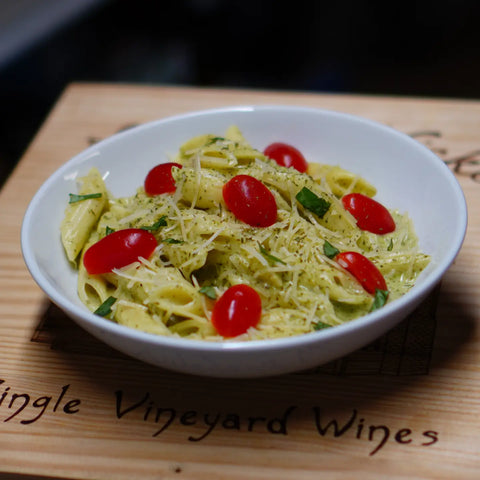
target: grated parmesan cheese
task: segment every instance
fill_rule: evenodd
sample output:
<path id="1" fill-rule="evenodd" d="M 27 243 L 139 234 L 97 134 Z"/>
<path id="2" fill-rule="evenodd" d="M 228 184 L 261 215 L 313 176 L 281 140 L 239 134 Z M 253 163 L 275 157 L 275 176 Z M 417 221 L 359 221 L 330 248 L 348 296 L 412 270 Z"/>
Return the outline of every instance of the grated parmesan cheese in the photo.
<path id="1" fill-rule="evenodd" d="M 114 321 L 152 333 L 213 341 L 225 341 L 216 332 L 210 321 L 214 301 L 200 291 L 208 286 L 217 298 L 233 284 L 244 283 L 254 288 L 262 298 L 262 318 L 258 325 L 235 339 L 242 341 L 298 335 L 311 332 L 317 324 L 335 326 L 369 313 L 373 299 L 339 263 L 323 253 L 326 240 L 338 250 L 360 252 L 375 263 L 386 279 L 390 293 L 389 302 L 407 292 L 430 259 L 419 250 L 412 223 L 407 214 L 391 211 L 397 227 L 394 232 L 380 236 L 359 229 L 354 218 L 344 207 L 336 192 L 348 193 L 364 188 L 369 195 L 376 190 L 365 180 L 338 167 L 309 168 L 312 175 L 281 167 L 250 146 L 243 138 L 237 128 L 230 128 L 225 138 L 208 134 L 193 138 L 180 147 L 178 155 L 170 160 L 183 166 L 171 170 L 177 186 L 175 193 L 149 197 L 140 186 L 135 196 L 119 199 L 109 198 L 108 207 L 99 220 L 86 245 L 90 245 L 105 235 L 106 227 L 113 229 L 150 227 L 164 217 L 166 222 L 153 232 L 159 244 L 152 256 L 103 276 L 90 277 L 83 269 L 79 274 L 79 296 L 93 310 L 110 295 L 119 299 L 112 312 Z M 256 228 L 242 223 L 223 205 L 222 188 L 229 179 L 238 174 L 250 175 L 264 183 L 273 194 L 278 208 L 277 221 L 268 228 Z M 321 219 L 298 202 L 296 196 L 304 186 L 328 202 L 330 207 Z M 320 175 L 323 170 L 331 175 Z"/>

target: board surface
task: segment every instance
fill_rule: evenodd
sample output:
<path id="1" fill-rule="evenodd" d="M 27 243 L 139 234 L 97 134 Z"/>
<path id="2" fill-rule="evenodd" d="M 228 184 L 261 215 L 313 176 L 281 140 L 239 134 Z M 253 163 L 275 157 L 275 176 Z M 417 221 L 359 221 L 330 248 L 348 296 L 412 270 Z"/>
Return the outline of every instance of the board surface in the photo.
<path id="1" fill-rule="evenodd" d="M 198 479 L 318 479 L 374 479 L 480 478 L 480 215 L 480 102 L 466 101 L 258 91 L 99 84 L 73 84 L 66 89 L 0 193 L 0 479 L 30 479 L 42 477 L 77 479 L 187 478 Z M 469 225 L 463 248 L 438 289 L 415 313 L 373 344 L 339 360 L 306 372 L 259 380 L 225 380 L 200 378 L 164 371 L 122 355 L 91 337 L 51 304 L 31 278 L 22 260 L 19 237 L 23 213 L 36 190 L 60 165 L 92 143 L 133 125 L 189 111 L 240 104 L 286 104 L 325 108 L 359 115 L 388 125 L 409 134 L 432 149 L 454 171 L 465 194 L 469 211 Z"/>

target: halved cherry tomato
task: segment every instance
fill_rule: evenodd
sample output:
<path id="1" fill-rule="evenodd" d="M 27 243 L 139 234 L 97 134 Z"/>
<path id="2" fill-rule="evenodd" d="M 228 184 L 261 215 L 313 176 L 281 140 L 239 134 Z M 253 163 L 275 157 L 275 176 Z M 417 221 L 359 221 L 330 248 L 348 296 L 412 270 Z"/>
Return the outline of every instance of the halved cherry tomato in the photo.
<path id="1" fill-rule="evenodd" d="M 277 206 L 274 196 L 264 184 L 255 178 L 248 175 L 237 175 L 228 181 L 223 188 L 223 197 L 227 206 L 237 218 L 251 226 L 258 227 L 268 227 L 275 223 L 277 216 Z"/>
<path id="2" fill-rule="evenodd" d="M 173 167 L 182 168 L 182 165 L 174 162 L 170 162 L 166 163 L 160 164 L 150 170 L 145 179 L 144 186 L 146 193 L 151 196 L 167 193 L 173 193 L 176 189 L 175 182 L 171 172 Z"/>
<path id="3" fill-rule="evenodd" d="M 145 230 L 132 228 L 130 229 L 119 230 L 109 234 L 88 248 L 83 257 L 84 266 L 89 274 L 101 274 L 110 272 L 115 268 L 121 268 L 136 261 L 141 257 L 145 258 L 149 258 L 157 246 L 157 242 L 154 235 L 150 232 Z"/>
<path id="4" fill-rule="evenodd" d="M 342 202 L 346 210 L 352 214 L 356 220 L 359 228 L 377 234 L 386 234 L 394 231 L 396 227 L 395 223 L 389 211 L 381 204 L 375 200 L 361 193 L 353 193 L 345 195 L 342 199 Z"/>
<path id="5" fill-rule="evenodd" d="M 383 276 L 376 266 L 367 258 L 358 252 L 347 251 L 349 252 L 342 252 L 336 255 L 335 260 L 344 268 L 353 275 L 367 292 L 373 295 L 377 289 L 387 291 L 387 285 Z"/>
<path id="6" fill-rule="evenodd" d="M 298 149 L 288 144 L 279 142 L 275 142 L 266 147 L 263 153 L 268 157 L 276 161 L 281 166 L 288 167 L 292 167 L 303 173 L 307 171 L 308 164 L 303 155 Z"/>
<path id="7" fill-rule="evenodd" d="M 244 284 L 239 284 L 231 287 L 217 300 L 214 306 L 212 314 L 212 322 L 218 333 L 224 337 L 229 338 L 237 336 L 244 333 L 251 327 L 255 327 L 260 321 L 262 308 L 260 296 L 252 287 Z"/>

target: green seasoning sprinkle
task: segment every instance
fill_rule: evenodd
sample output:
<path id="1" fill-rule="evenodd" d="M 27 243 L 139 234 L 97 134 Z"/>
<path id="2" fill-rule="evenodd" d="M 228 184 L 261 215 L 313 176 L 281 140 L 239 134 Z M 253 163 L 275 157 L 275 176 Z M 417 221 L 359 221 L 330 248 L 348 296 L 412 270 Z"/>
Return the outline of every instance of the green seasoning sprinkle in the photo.
<path id="1" fill-rule="evenodd" d="M 370 312 L 372 312 L 382 307 L 386 304 L 388 298 L 389 292 L 388 290 L 384 290 L 376 289 L 374 298 Z"/>
<path id="2" fill-rule="evenodd" d="M 274 263 L 280 263 L 284 265 L 286 265 L 287 264 L 277 257 L 271 254 L 260 244 L 259 243 L 259 248 L 262 255 L 270 261 Z"/>
<path id="3" fill-rule="evenodd" d="M 116 231 L 108 226 L 106 226 L 105 235 L 107 236 L 111 234 L 111 233 L 115 233 L 113 232 Z"/>
<path id="4" fill-rule="evenodd" d="M 217 297 L 215 290 L 213 286 L 205 286 L 201 288 L 200 288 L 199 292 L 203 294 L 209 298 L 213 300 L 215 300 Z"/>
<path id="5" fill-rule="evenodd" d="M 115 302 L 118 299 L 114 298 L 116 297 L 110 296 L 93 312 L 95 314 L 104 317 L 110 313 L 112 312 L 111 307 Z"/>
<path id="6" fill-rule="evenodd" d="M 313 325 L 314 330 L 319 331 L 317 330 L 321 330 L 332 327 L 331 326 L 331 325 L 325 323 L 320 321 L 315 322 Z"/>
<path id="7" fill-rule="evenodd" d="M 172 238 L 167 238 L 163 240 L 164 243 L 171 244 L 181 244 L 185 242 L 183 240 L 179 240 Z"/>
<path id="8" fill-rule="evenodd" d="M 303 187 L 296 196 L 296 198 L 302 206 L 311 211 L 321 218 L 326 214 L 331 204 L 327 201 L 317 195 L 306 187 Z"/>
<path id="9" fill-rule="evenodd" d="M 150 226 L 147 226 L 141 227 L 141 229 L 149 231 L 155 231 L 159 229 L 159 228 L 167 225 L 166 219 L 167 217 L 168 216 L 164 215 L 156 222 Z"/>
<path id="10" fill-rule="evenodd" d="M 327 241 L 325 241 L 323 247 L 323 251 L 326 256 L 331 259 L 332 259 L 340 252 L 337 248 L 332 245 Z"/>
<path id="11" fill-rule="evenodd" d="M 393 239 L 390 239 L 390 242 L 387 248 L 387 251 L 392 251 L 393 249 Z"/>
<path id="12" fill-rule="evenodd" d="M 81 195 L 75 194 L 71 194 L 70 192 L 69 197 L 69 204 L 71 204 L 75 203 L 89 199 L 100 198 L 102 195 L 102 193 L 96 193 Z"/>
<path id="13" fill-rule="evenodd" d="M 227 140 L 223 137 L 214 137 L 210 139 L 206 145 L 207 146 L 211 145 L 212 144 L 217 142 L 218 141 L 223 141 Z"/>

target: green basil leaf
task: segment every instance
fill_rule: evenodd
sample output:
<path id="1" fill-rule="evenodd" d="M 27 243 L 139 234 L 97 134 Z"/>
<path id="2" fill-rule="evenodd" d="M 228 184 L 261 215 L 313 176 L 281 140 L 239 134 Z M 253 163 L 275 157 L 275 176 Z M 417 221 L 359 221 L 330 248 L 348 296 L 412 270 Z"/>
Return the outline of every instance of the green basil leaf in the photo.
<path id="1" fill-rule="evenodd" d="M 331 325 L 325 323 L 320 321 L 318 321 L 312 325 L 315 331 L 326 329 L 331 327 Z"/>
<path id="2" fill-rule="evenodd" d="M 331 259 L 333 259 L 340 251 L 335 247 L 325 240 L 323 247 L 323 251 L 326 256 Z"/>
<path id="3" fill-rule="evenodd" d="M 280 263 L 284 265 L 286 265 L 286 263 L 277 257 L 271 254 L 260 244 L 259 245 L 259 249 L 263 256 L 269 260 L 274 263 Z"/>
<path id="4" fill-rule="evenodd" d="M 227 140 L 223 137 L 213 137 L 207 142 L 206 146 L 208 146 L 212 144 L 217 142 L 218 141 L 223 141 Z"/>
<path id="5" fill-rule="evenodd" d="M 374 298 L 370 312 L 372 312 L 382 307 L 386 304 L 389 295 L 389 291 L 387 290 L 376 289 L 375 292 Z"/>
<path id="6" fill-rule="evenodd" d="M 316 195 L 316 194 L 306 187 L 304 187 L 297 193 L 296 198 L 303 207 L 307 209 L 316 214 L 319 218 L 323 218 L 329 209 L 331 204 L 324 199 Z"/>
<path id="7" fill-rule="evenodd" d="M 172 238 L 167 238 L 163 240 L 164 243 L 171 244 L 181 244 L 185 241 Z"/>
<path id="8" fill-rule="evenodd" d="M 69 204 L 71 204 L 75 203 L 89 199 L 100 198 L 102 195 L 102 193 L 96 193 L 80 195 L 76 194 L 71 194 L 70 192 L 69 197 Z"/>
<path id="9" fill-rule="evenodd" d="M 112 312 L 111 308 L 117 299 L 115 297 L 111 296 L 110 295 L 93 313 L 95 314 L 104 317 L 110 313 Z"/>
<path id="10" fill-rule="evenodd" d="M 145 226 L 140 228 L 147 231 L 155 231 L 159 229 L 159 228 L 167 225 L 166 219 L 167 217 L 168 216 L 164 215 L 156 222 L 150 226 Z"/>
<path id="11" fill-rule="evenodd" d="M 108 226 L 106 226 L 105 235 L 107 236 L 115 231 L 115 230 L 111 228 Z"/>
<path id="12" fill-rule="evenodd" d="M 200 288 L 199 292 L 203 294 L 209 298 L 213 300 L 215 300 L 217 297 L 215 290 L 213 286 L 205 286 L 201 288 Z"/>

